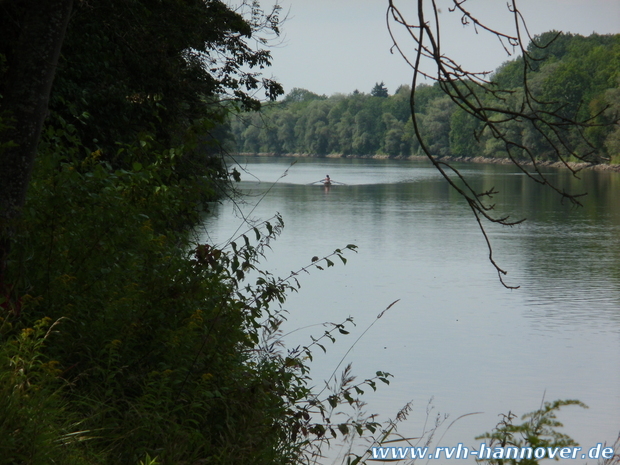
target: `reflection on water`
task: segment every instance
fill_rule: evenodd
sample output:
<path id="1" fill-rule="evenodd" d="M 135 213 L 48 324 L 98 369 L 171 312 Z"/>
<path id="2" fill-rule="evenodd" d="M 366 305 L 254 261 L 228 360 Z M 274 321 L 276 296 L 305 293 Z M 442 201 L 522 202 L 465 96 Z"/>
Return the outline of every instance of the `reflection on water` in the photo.
<path id="1" fill-rule="evenodd" d="M 488 227 L 497 262 L 509 271 L 507 282 L 522 286 L 513 292 L 501 287 L 487 257 L 486 245 L 466 205 L 429 164 L 402 161 L 301 159 L 261 159 L 249 158 L 245 166 L 255 177 L 244 175 L 243 190 L 254 193 L 244 211 L 264 220 L 279 211 L 284 217 L 285 229 L 262 265 L 280 277 L 307 264 L 313 255 L 323 256 L 352 242 L 359 247 L 359 254 L 349 254 L 349 264 L 302 277 L 302 290 L 288 298 L 286 331 L 326 321 L 339 322 L 352 315 L 357 325 L 349 339 L 340 339 L 325 356 L 317 354 L 314 375 L 318 385 L 328 376 L 353 342 L 389 303 L 400 299 L 347 356 L 360 378 L 371 377 L 379 368 L 395 375 L 392 385 L 366 397 L 369 411 L 380 412 L 384 421 L 412 398 L 415 410 L 404 434 L 419 435 L 428 399 L 434 396 L 434 407 L 454 418 L 469 412 L 485 412 L 456 422 L 438 445 L 478 446 L 474 437 L 491 429 L 497 422 L 497 413 L 535 411 L 542 399 L 577 398 L 590 406 L 590 410 L 567 409 L 559 414 L 567 432 L 585 447 L 616 439 L 620 423 L 620 174 L 584 172 L 580 181 L 563 171 L 550 171 L 550 175 L 568 190 L 589 192 L 581 209 L 561 202 L 553 192 L 534 184 L 512 167 L 491 165 L 461 165 L 461 172 L 485 189 L 494 187 L 501 192 L 494 199 L 498 211 L 528 221 L 513 228 Z M 206 241 L 224 243 L 240 224 L 231 204 L 223 203 L 205 223 Z M 323 333 L 316 328 L 292 333 L 288 344 L 305 343 L 309 335 Z M 342 184 L 327 188 L 310 184 L 328 175 Z M 255 208 L 250 202 L 263 198 Z"/>

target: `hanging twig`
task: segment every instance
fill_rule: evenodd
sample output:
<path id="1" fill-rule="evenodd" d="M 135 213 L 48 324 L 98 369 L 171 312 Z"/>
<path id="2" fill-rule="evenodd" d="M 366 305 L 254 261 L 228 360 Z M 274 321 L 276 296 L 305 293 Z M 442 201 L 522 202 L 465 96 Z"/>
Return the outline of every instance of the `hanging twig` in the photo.
<path id="1" fill-rule="evenodd" d="M 482 124 L 482 129 L 473 134 L 478 138 L 483 131 L 487 131 L 496 139 L 501 141 L 510 161 L 532 180 L 548 187 L 575 205 L 581 205 L 578 194 L 568 192 L 551 181 L 540 169 L 539 162 L 531 147 L 510 135 L 507 129 L 508 124 L 528 125 L 541 139 L 550 152 L 576 176 L 578 170 L 569 165 L 569 157 L 589 163 L 595 159 L 593 147 L 586 138 L 583 130 L 600 124 L 593 122 L 597 115 L 584 119 L 578 119 L 576 110 L 574 117 L 563 114 L 563 106 L 557 102 L 546 102 L 535 96 L 530 86 L 529 77 L 536 59 L 530 52 L 523 38 L 529 41 L 533 50 L 539 50 L 548 47 L 557 37 L 546 43 L 538 43 L 529 33 L 515 0 L 509 0 L 507 13 L 513 17 L 514 29 L 511 33 L 505 33 L 481 23 L 464 5 L 468 0 L 453 0 L 449 12 L 461 14 L 461 24 L 474 26 L 476 33 L 483 32 L 496 37 L 508 55 L 512 55 L 515 50 L 522 55 L 522 75 L 523 95 L 518 105 L 510 105 L 508 99 L 515 94 L 513 90 L 501 88 L 489 78 L 490 71 L 474 72 L 466 70 L 455 60 L 443 54 L 441 46 L 441 31 L 438 8 L 435 0 L 417 0 L 417 16 L 414 21 L 406 19 L 393 0 L 389 0 L 386 17 L 388 29 L 393 41 L 392 50 L 396 50 L 412 68 L 413 72 L 410 100 L 413 127 L 422 151 L 446 180 L 466 201 L 473 213 L 484 237 L 489 251 L 489 260 L 496 270 L 502 284 L 508 288 L 516 288 L 506 284 L 502 278 L 507 274 L 494 260 L 491 242 L 486 232 L 482 220 L 507 226 L 514 226 L 524 220 L 510 220 L 508 216 L 496 216 L 493 204 L 488 203 L 496 191 L 479 192 L 450 163 L 440 160 L 427 144 L 417 115 L 416 92 L 421 77 L 433 80 L 458 108 L 475 118 Z M 398 42 L 394 34 L 393 25 L 404 27 L 413 44 L 413 51 L 411 55 L 406 51 L 410 48 Z M 568 128 L 577 128 L 581 139 L 577 142 L 568 140 L 567 133 Z M 578 153 L 576 147 L 578 143 L 591 149 L 585 153 Z M 432 64 L 433 73 L 422 69 L 423 62 Z"/>

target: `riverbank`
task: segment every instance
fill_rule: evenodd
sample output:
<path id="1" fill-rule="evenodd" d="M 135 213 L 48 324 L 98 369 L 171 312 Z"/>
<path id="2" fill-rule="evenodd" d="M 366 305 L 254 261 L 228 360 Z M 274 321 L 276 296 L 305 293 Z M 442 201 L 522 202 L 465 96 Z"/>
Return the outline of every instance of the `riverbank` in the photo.
<path id="1" fill-rule="evenodd" d="M 386 155 L 379 154 L 375 155 L 350 155 L 336 154 L 320 155 L 301 153 L 280 154 L 265 152 L 259 153 L 239 153 L 235 155 L 243 156 L 296 158 L 343 158 L 366 159 L 384 159 L 426 161 L 427 157 L 422 156 L 396 157 L 390 157 Z M 539 161 L 536 166 L 542 167 L 563 168 L 567 168 L 567 166 L 576 171 L 584 169 L 589 169 L 601 171 L 609 171 L 620 172 L 620 165 L 597 164 L 569 162 L 565 164 L 561 162 Z M 496 164 L 512 164 L 512 160 L 505 158 L 471 157 L 453 157 L 446 156 L 442 157 L 437 157 L 437 160 L 448 163 L 453 162 L 463 163 Z M 522 166 L 533 166 L 532 161 L 522 161 Z"/>

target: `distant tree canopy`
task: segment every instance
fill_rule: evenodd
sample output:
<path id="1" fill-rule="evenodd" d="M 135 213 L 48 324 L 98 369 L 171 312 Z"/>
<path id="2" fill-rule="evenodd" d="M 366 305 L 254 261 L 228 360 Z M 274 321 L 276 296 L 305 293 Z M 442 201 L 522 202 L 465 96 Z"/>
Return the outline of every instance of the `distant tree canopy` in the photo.
<path id="1" fill-rule="evenodd" d="M 261 113 L 247 113 L 231 121 L 231 130 L 236 142 L 238 151 L 245 152 L 272 152 L 277 154 L 296 153 L 307 153 L 318 154 L 341 153 L 346 155 L 361 154 L 387 153 L 393 156 L 410 155 L 415 149 L 415 138 L 412 130 L 407 123 L 410 118 L 409 100 L 410 90 L 409 86 L 401 86 L 394 95 L 382 97 L 356 92 L 349 95 L 334 95 L 330 97 L 321 97 L 306 90 L 294 89 L 280 102 L 266 106 Z"/>
<path id="2" fill-rule="evenodd" d="M 231 124 L 239 152 L 304 153 L 322 155 L 333 153 L 348 155 L 366 155 L 383 154 L 391 157 L 421 155 L 418 143 L 408 123 L 411 116 L 408 86 L 402 86 L 390 97 L 383 83 L 377 83 L 369 95 L 358 92 L 326 98 L 296 88 L 281 102 L 269 106 L 262 115 L 248 113 Z M 620 163 L 620 126 L 607 124 L 620 112 L 620 35 L 592 35 L 588 37 L 561 33 L 548 48 L 531 50 L 537 60 L 528 84 L 540 101 L 556 102 L 559 110 L 568 114 L 576 113 L 583 118 L 593 118 L 602 125 L 587 128 L 588 138 L 595 147 L 579 147 L 585 153 L 594 149 L 598 161 Z M 458 108 L 436 84 L 418 86 L 416 93 L 416 114 L 423 130 L 423 138 L 434 154 L 442 156 L 475 157 L 507 157 L 506 153 L 493 135 L 476 119 Z M 501 65 L 492 76 L 493 84 L 510 91 L 503 100 L 506 106 L 515 105 L 522 90 L 522 62 L 520 57 Z M 518 142 L 534 151 L 541 160 L 554 160 L 554 154 L 547 151 L 538 134 L 529 127 L 516 121 L 506 129 L 515 133 Z M 548 32 L 534 39 L 546 44 L 557 32 Z M 576 139 L 578 128 L 567 129 L 567 137 Z"/>
<path id="3" fill-rule="evenodd" d="M 379 84 L 377 82 L 371 91 L 371 95 L 377 97 L 387 98 L 389 94 L 387 89 L 385 86 L 383 81 Z"/>
<path id="4" fill-rule="evenodd" d="M 328 97 L 324 96 L 321 96 L 305 89 L 293 88 L 285 97 L 285 102 L 301 102 L 315 100 L 324 100 Z"/>

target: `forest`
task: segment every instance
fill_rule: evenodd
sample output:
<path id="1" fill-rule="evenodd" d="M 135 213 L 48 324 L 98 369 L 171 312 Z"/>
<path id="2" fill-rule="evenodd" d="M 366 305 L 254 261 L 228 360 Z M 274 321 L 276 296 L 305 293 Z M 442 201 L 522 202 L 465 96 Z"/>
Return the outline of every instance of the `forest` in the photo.
<path id="1" fill-rule="evenodd" d="M 261 113 L 247 113 L 232 119 L 230 124 L 236 152 L 251 153 L 363 156 L 381 155 L 392 158 L 423 155 L 411 125 L 410 86 L 402 85 L 390 96 L 383 83 L 377 83 L 369 93 L 354 91 L 348 95 L 320 96 L 304 89 L 293 89 L 280 101 L 269 104 Z M 534 38 L 537 43 L 549 45 L 542 48 L 529 45 L 528 50 L 533 58 L 527 84 L 539 102 L 552 102 L 558 114 L 592 123 L 591 127 L 583 128 L 574 127 L 567 131 L 567 139 L 576 141 L 580 138 L 578 132 L 584 130 L 589 144 L 577 144 L 577 153 L 595 163 L 620 163 L 620 126 L 612 124 L 620 109 L 620 35 L 592 35 L 588 36 L 550 31 Z M 416 114 L 426 144 L 435 156 L 505 158 L 507 154 L 502 145 L 481 122 L 455 105 L 436 83 L 420 85 L 416 92 Z M 506 62 L 492 73 L 489 86 L 505 90 L 504 107 L 518 109 L 519 96 L 523 93 L 523 57 Z M 557 161 L 533 128 L 515 119 L 506 129 L 516 143 L 525 145 L 542 160 Z"/>

